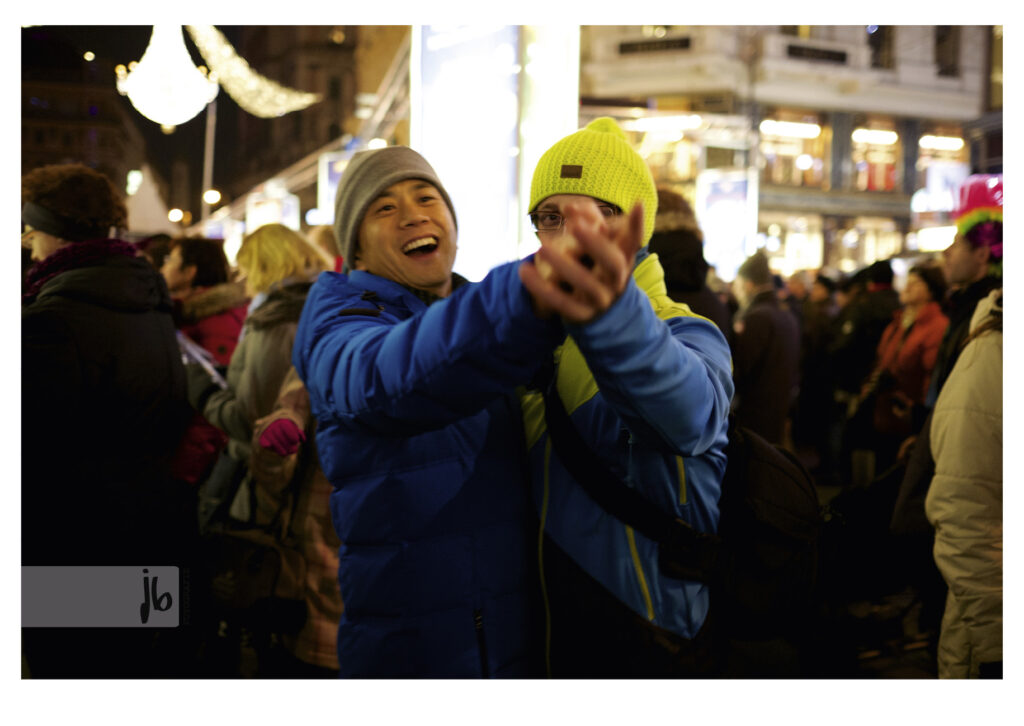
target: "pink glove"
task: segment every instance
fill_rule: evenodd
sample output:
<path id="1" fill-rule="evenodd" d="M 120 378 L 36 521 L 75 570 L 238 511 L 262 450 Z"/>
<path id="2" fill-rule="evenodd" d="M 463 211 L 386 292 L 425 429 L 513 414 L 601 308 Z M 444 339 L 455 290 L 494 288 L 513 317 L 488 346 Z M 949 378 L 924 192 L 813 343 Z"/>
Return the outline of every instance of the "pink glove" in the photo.
<path id="1" fill-rule="evenodd" d="M 296 452 L 301 444 L 306 438 L 304 433 L 291 419 L 282 418 L 274 421 L 263 431 L 258 440 L 261 447 L 272 450 L 280 456 L 288 456 Z"/>

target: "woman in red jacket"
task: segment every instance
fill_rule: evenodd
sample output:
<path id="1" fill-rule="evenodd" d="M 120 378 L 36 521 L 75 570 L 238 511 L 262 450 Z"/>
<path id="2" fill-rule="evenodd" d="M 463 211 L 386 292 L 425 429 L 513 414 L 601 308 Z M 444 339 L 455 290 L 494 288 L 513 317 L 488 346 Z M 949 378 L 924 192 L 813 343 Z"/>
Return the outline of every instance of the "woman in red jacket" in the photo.
<path id="1" fill-rule="evenodd" d="M 897 448 L 911 431 L 911 411 L 923 405 L 941 341 L 949 322 L 940 306 L 945 295 L 946 285 L 941 268 L 920 264 L 911 268 L 900 296 L 901 307 L 883 333 L 878 346 L 874 371 L 862 387 L 861 397 L 870 413 L 872 448 L 876 456 L 875 473 L 879 472 L 894 462 Z"/>

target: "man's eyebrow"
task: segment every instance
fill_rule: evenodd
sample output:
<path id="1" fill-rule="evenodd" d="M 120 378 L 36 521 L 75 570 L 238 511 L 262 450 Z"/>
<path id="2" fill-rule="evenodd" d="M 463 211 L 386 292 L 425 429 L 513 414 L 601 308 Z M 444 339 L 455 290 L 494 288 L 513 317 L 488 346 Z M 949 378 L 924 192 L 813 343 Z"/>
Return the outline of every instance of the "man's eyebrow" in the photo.
<path id="1" fill-rule="evenodd" d="M 550 211 L 554 211 L 558 212 L 559 208 L 557 204 L 549 201 L 546 201 L 537 207 L 537 211 L 543 210 Z"/>

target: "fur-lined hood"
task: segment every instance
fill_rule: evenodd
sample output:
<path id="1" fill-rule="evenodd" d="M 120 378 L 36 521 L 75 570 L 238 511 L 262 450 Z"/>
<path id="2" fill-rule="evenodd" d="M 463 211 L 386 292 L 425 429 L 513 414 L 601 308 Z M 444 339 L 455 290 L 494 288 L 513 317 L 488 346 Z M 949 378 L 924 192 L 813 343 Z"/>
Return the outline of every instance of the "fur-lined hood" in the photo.
<path id="1" fill-rule="evenodd" d="M 249 299 L 245 292 L 244 282 L 229 282 L 207 288 L 181 301 L 181 312 L 182 318 L 185 323 L 195 322 L 240 306 L 248 305 Z"/>

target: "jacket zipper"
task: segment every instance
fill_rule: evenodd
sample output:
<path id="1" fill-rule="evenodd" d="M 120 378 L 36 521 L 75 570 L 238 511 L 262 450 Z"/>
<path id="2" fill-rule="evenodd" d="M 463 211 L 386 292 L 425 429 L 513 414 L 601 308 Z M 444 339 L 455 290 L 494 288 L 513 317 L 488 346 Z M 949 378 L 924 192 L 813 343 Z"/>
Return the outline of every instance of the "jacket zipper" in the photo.
<path id="1" fill-rule="evenodd" d="M 480 657 L 481 675 L 484 678 L 490 678 L 487 653 L 486 642 L 484 633 L 482 611 L 478 609 L 474 611 L 474 623 L 478 644 Z"/>

